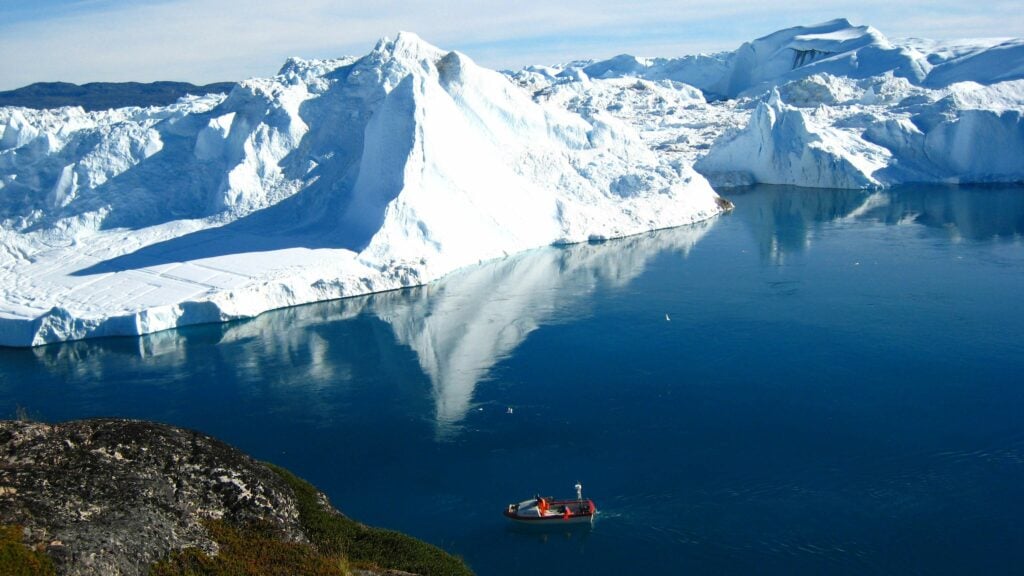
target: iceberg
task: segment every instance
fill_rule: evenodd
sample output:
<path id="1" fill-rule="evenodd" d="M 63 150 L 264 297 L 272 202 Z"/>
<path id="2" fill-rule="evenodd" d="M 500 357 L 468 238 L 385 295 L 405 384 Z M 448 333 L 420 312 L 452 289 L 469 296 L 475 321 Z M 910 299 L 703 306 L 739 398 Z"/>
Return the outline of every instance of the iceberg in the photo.
<path id="1" fill-rule="evenodd" d="M 696 161 L 695 167 L 718 187 L 756 183 L 787 184 L 812 187 L 855 188 L 885 187 L 910 183 L 983 183 L 1024 181 L 1024 81 L 1014 80 L 987 86 L 973 82 L 958 83 L 941 90 L 908 87 L 892 90 L 893 78 L 889 76 L 867 82 L 821 75 L 796 82 L 796 84 L 841 85 L 853 98 L 828 104 L 837 95 L 827 90 L 814 107 L 786 105 L 780 91 L 806 96 L 812 92 L 804 86 L 784 85 L 756 105 L 744 130 L 717 140 L 709 153 Z"/>
<path id="2" fill-rule="evenodd" d="M 743 44 L 734 51 L 669 58 L 643 58 L 625 54 L 601 61 L 582 61 L 544 69 L 551 76 L 569 77 L 576 70 L 582 70 L 590 78 L 640 77 L 651 80 L 671 80 L 697 87 L 711 100 L 758 95 L 776 86 L 811 76 L 825 74 L 861 80 L 888 74 L 917 86 L 941 88 L 960 82 L 970 81 L 987 85 L 1005 81 L 1024 79 L 1024 39 L 984 39 L 942 42 L 919 39 L 891 40 L 874 27 L 853 25 L 846 19 L 841 18 L 810 26 L 798 26 L 780 30 Z"/>
<path id="3" fill-rule="evenodd" d="M 186 97 L 171 105 L 90 111 L 75 106 L 43 110 L 0 106 L 0 345 L 27 346 L 106 335 L 139 335 L 184 325 L 253 317 L 266 310 L 429 283 L 457 270 L 542 246 L 621 237 L 708 220 L 731 206 L 711 188 L 758 184 L 874 190 L 909 183 L 993 183 L 1024 182 L 1024 39 L 941 41 L 887 38 L 879 30 L 842 19 L 781 30 L 718 54 L 653 59 L 628 55 L 499 73 L 479 66 L 464 54 L 438 49 L 409 32 L 383 39 L 365 56 L 322 60 L 288 59 L 276 76 L 242 81 L 228 93 Z"/>
<path id="4" fill-rule="evenodd" d="M 786 184 L 825 188 L 865 188 L 880 185 L 872 175 L 883 167 L 889 156 L 887 149 L 859 139 L 824 122 L 816 122 L 816 117 L 783 103 L 778 91 L 774 91 L 768 100 L 757 105 L 746 128 L 734 138 L 717 144 L 708 155 L 698 161 L 698 169 L 719 185 L 744 185 L 756 183 Z"/>
<path id="5" fill-rule="evenodd" d="M 687 148 L 681 155 L 717 187 L 762 183 L 811 187 L 869 188 L 911 183 L 955 183 L 1018 182 L 1024 180 L 1024 39 L 988 39 L 942 42 L 917 39 L 891 40 L 871 26 L 855 26 L 843 18 L 816 25 L 788 28 L 743 44 L 736 51 L 667 59 L 621 55 L 605 61 L 576 62 L 563 66 L 524 69 L 511 77 L 540 98 L 554 98 L 574 85 L 588 96 L 564 101 L 569 110 L 607 90 L 607 85 L 636 82 L 698 89 L 706 101 L 639 113 L 618 101 L 607 106 L 607 110 L 666 148 Z"/>
<path id="6" fill-rule="evenodd" d="M 45 110 L 0 107 L 0 296 L 0 344 L 22 346 L 108 335 L 138 335 L 185 325 L 250 317 L 274 308 L 423 284 L 466 266 L 541 246 L 624 236 L 706 220 L 729 207 L 694 168 L 647 146 L 634 128 L 603 112 L 582 115 L 552 103 L 537 102 L 502 74 L 480 67 L 462 53 L 442 51 L 407 32 L 382 41 L 365 57 L 328 60 L 289 59 L 276 77 L 243 81 L 228 94 L 186 98 L 171 106 L 86 112 L 80 108 Z"/>

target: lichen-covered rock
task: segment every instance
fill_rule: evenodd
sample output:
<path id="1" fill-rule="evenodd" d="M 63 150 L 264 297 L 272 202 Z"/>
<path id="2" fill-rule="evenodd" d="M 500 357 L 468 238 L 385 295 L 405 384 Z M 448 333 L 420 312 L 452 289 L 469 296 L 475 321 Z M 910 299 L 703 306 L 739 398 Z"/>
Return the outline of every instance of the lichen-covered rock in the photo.
<path id="1" fill-rule="evenodd" d="M 24 526 L 26 543 L 45 549 L 57 565 L 58 573 L 72 575 L 123 575 L 146 574 L 150 565 L 170 552 L 190 546 L 215 554 L 217 548 L 201 522 L 218 518 L 230 523 L 270 522 L 286 539 L 306 543 L 293 491 L 278 474 L 232 447 L 198 432 L 143 421 L 95 419 L 58 424 L 0 421 L 0 524 Z"/>

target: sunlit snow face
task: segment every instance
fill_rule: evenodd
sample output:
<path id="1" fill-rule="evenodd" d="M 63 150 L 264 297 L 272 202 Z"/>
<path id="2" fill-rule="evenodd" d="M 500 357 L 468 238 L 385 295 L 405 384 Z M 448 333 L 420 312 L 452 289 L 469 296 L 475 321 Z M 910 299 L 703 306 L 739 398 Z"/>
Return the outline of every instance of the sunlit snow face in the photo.
<path id="1" fill-rule="evenodd" d="M 4 134 L 18 159 L 9 175 L 17 200 L 3 207 L 24 248 L 10 264 L 11 274 L 26 281 L 10 299 L 22 324 L 5 332 L 5 342 L 31 344 L 101 335 L 146 333 L 182 325 L 252 316 L 271 308 L 421 284 L 468 265 L 546 245 L 624 236 L 707 219 L 723 210 L 709 184 L 684 161 L 652 150 L 629 123 L 599 111 L 574 111 L 536 101 L 501 74 L 479 67 L 464 55 L 438 49 L 408 32 L 383 40 L 365 58 L 311 62 L 290 60 L 276 77 L 240 82 L 223 101 L 87 114 L 76 112 L 77 124 L 62 122 L 47 111 L 8 116 Z"/>

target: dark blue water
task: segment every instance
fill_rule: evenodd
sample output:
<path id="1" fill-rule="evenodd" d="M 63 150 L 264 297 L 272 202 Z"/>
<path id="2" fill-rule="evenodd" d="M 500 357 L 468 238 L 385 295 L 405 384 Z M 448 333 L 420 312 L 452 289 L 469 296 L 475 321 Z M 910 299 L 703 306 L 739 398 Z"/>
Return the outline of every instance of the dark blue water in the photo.
<path id="1" fill-rule="evenodd" d="M 632 574 L 659 569 L 675 574 L 1021 574 L 1024 565 L 1024 188 L 928 188 L 875 192 L 825 191 L 764 187 L 733 195 L 736 211 L 707 224 L 599 244 L 547 249 L 465 270 L 429 287 L 280 311 L 244 323 L 196 327 L 140 338 L 81 342 L 29 350 L 0 350 L 0 413 L 12 417 L 19 408 L 51 422 L 96 415 L 153 419 L 202 430 L 308 478 L 357 520 L 411 533 L 462 555 L 481 574 Z M 540 492 L 567 496 L 578 479 L 602 511 L 594 527 L 536 532 L 511 529 L 499 514 L 506 504 Z"/>

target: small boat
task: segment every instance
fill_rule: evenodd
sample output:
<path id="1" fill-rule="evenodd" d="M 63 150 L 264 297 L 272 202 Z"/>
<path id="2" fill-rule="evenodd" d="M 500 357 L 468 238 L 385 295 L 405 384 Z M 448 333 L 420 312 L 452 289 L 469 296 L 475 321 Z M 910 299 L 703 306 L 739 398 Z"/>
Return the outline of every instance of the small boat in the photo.
<path id="1" fill-rule="evenodd" d="M 577 493 L 577 499 L 558 499 L 539 495 L 516 504 L 509 504 L 503 515 L 514 521 L 530 524 L 555 524 L 591 522 L 595 516 L 597 511 L 593 500 L 582 498 L 582 485 L 578 482 L 575 486 Z"/>

